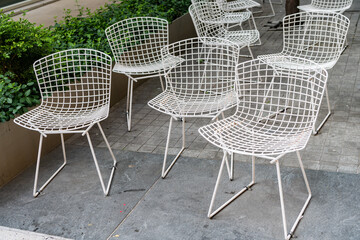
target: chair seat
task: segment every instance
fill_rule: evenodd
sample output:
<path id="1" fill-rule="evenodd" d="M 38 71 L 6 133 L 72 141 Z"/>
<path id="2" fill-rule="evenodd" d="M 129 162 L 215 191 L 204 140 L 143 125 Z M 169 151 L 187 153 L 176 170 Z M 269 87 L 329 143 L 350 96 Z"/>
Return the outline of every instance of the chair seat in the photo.
<path id="1" fill-rule="evenodd" d="M 116 63 L 113 69 L 114 72 L 132 75 L 142 75 L 158 73 L 165 70 L 170 68 L 175 65 L 182 62 L 182 59 L 178 57 L 169 55 L 156 62 L 147 63 L 140 65 L 134 65 L 132 66 Z"/>
<path id="2" fill-rule="evenodd" d="M 216 115 L 221 111 L 228 109 L 236 105 L 236 92 L 230 92 L 225 95 L 206 94 L 202 94 L 195 96 L 177 96 L 173 93 L 167 90 L 166 90 L 148 102 L 149 106 L 161 112 L 177 117 L 212 117 Z"/>
<path id="3" fill-rule="evenodd" d="M 224 9 L 228 11 L 237 11 L 245 9 L 247 9 L 255 7 L 261 7 L 261 4 L 258 3 L 252 0 L 234 0 L 236 1 L 231 1 L 224 4 Z"/>
<path id="4" fill-rule="evenodd" d="M 321 8 L 308 4 L 310 5 L 306 5 L 298 6 L 298 9 L 307 12 L 317 12 L 334 13 L 332 12 L 342 13 L 351 7 L 349 6 L 341 8 Z"/>
<path id="5" fill-rule="evenodd" d="M 272 156 L 295 151 L 303 149 L 306 145 L 307 141 L 311 134 L 311 130 L 300 133 L 291 133 L 290 125 L 287 130 L 285 126 L 276 126 L 259 122 L 251 122 L 240 119 L 235 115 L 202 127 L 199 130 L 200 134 L 207 140 L 216 146 L 223 149 L 240 154 L 260 156 Z"/>
<path id="6" fill-rule="evenodd" d="M 316 67 L 321 67 L 326 69 L 330 69 L 335 65 L 337 61 L 336 59 L 331 61 L 324 62 L 320 62 L 323 60 L 314 58 L 315 59 L 307 59 L 313 61 L 317 63 L 319 65 L 312 65 L 307 61 L 302 61 L 301 55 L 293 57 L 291 57 L 288 55 L 280 53 L 275 54 L 259 55 L 257 58 L 262 60 L 268 64 L 270 64 L 276 62 L 276 66 L 286 68 L 294 68 L 298 69 L 302 68 L 307 69 L 312 69 Z"/>
<path id="7" fill-rule="evenodd" d="M 108 106 L 98 107 L 100 108 L 89 110 L 71 110 L 68 108 L 52 108 L 45 106 L 40 106 L 14 119 L 15 123 L 25 128 L 47 134 L 48 133 L 60 133 L 63 131 L 70 131 L 82 129 L 100 121 L 106 118 L 108 114 Z"/>
<path id="8" fill-rule="evenodd" d="M 250 45 L 258 41 L 260 36 L 258 30 L 244 30 L 242 31 L 228 31 L 224 37 L 226 39 L 235 43 L 240 46 L 245 46 Z"/>
<path id="9" fill-rule="evenodd" d="M 213 22 L 219 22 L 223 24 L 238 24 L 243 22 L 247 20 L 251 17 L 251 13 L 247 11 L 245 12 L 225 12 L 225 13 L 221 18 L 217 19 L 213 19 Z"/>

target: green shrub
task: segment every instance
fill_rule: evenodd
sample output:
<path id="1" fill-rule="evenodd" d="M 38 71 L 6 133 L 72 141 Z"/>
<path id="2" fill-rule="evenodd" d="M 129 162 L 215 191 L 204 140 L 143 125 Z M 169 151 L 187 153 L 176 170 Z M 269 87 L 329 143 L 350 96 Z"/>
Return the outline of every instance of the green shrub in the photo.
<path id="1" fill-rule="evenodd" d="M 142 16 L 157 17 L 166 19 L 170 22 L 186 13 L 192 0 L 125 0 L 121 2 L 115 1 L 100 8 L 94 12 L 91 11 L 82 7 L 79 7 L 79 14 L 75 17 L 71 16 L 71 10 L 66 10 L 65 15 L 62 20 L 56 21 L 55 25 L 51 27 L 59 37 L 54 46 L 56 50 L 63 50 L 71 48 L 77 48 L 81 47 L 97 49 L 111 55 L 110 45 L 108 45 L 105 33 L 105 29 L 116 22 L 129 18 Z"/>
<path id="2" fill-rule="evenodd" d="M 79 14 L 73 18 L 70 10 L 66 10 L 65 15 L 61 21 L 55 21 L 55 25 L 48 28 L 37 26 L 25 19 L 15 21 L 7 14 L 0 13 L 0 121 L 6 121 L 18 114 L 26 112 L 27 108 L 40 103 L 40 94 L 35 79 L 32 66 L 35 61 L 51 53 L 72 48 L 90 48 L 95 49 L 111 54 L 111 50 L 106 38 L 105 29 L 109 26 L 121 20 L 128 18 L 142 16 L 158 17 L 166 19 L 170 22 L 186 13 L 192 0 L 124 0 L 120 1 L 114 0 L 111 4 L 107 4 L 94 12 L 79 6 Z"/>
<path id="3" fill-rule="evenodd" d="M 11 118 L 14 118 L 16 114 L 21 114 L 27 112 L 27 108 L 35 105 L 40 103 L 40 99 L 39 92 L 37 88 L 36 83 L 32 81 L 23 84 L 10 80 L 9 76 L 7 76 L 0 74 L 0 121 L 3 122 L 7 121 Z M 14 75 L 10 76 L 14 78 Z"/>
<path id="4" fill-rule="evenodd" d="M 34 79 L 35 77 L 33 73 L 32 66 L 33 62 L 42 57 L 52 52 L 53 52 L 53 42 L 56 37 L 50 30 L 34 24 L 25 19 L 20 19 L 18 22 L 12 19 L 9 14 L 0 13 L 0 74 L 4 74 L 8 72 L 15 74 L 12 80 L 21 83 L 25 83 Z"/>

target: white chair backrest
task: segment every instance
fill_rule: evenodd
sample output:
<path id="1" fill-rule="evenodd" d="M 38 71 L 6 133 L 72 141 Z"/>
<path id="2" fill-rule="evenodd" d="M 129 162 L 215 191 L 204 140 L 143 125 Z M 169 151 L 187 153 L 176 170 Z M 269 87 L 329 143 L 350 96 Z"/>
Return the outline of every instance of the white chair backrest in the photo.
<path id="1" fill-rule="evenodd" d="M 338 9 L 342 9 L 350 7 L 352 4 L 353 0 L 312 0 L 311 3 L 312 6 L 323 9 L 334 9 L 335 11 Z"/>
<path id="2" fill-rule="evenodd" d="M 109 109 L 110 101 L 111 67 L 112 60 L 110 56 L 97 50 L 89 49 L 71 49 L 52 54 L 38 60 L 34 64 L 34 70 L 39 86 L 42 98 L 42 104 L 55 111 L 83 112 L 88 112 L 95 109 L 108 108 L 100 112 L 105 115 L 99 118 L 107 117 Z"/>
<path id="3" fill-rule="evenodd" d="M 161 60 L 161 56 L 160 52 L 161 48 L 167 45 L 169 41 L 168 38 L 168 22 L 164 19 L 153 17 L 137 17 L 133 18 L 127 19 L 118 22 L 108 27 L 105 31 L 107 38 L 116 62 L 128 66 L 139 66 L 159 61 Z"/>
<path id="4" fill-rule="evenodd" d="M 181 58 L 182 62 L 169 70 L 165 75 L 166 83 L 166 90 L 174 93 L 177 97 L 187 99 L 189 98 L 201 100 L 204 96 L 209 99 L 212 95 L 215 97 L 225 95 L 230 92 L 234 92 L 235 78 L 235 68 L 238 61 L 238 57 L 239 47 L 235 44 L 227 40 L 210 38 L 192 38 L 173 43 L 164 48 L 162 52 L 165 55 L 169 54 Z"/>
<path id="5" fill-rule="evenodd" d="M 283 36 L 284 40 L 283 53 L 288 55 L 300 57 L 312 60 L 318 63 L 326 63 L 332 61 L 337 60 L 342 52 L 345 44 L 347 32 L 350 24 L 350 20 L 342 14 L 332 13 L 302 12 L 286 16 L 283 18 Z"/>
<path id="6" fill-rule="evenodd" d="M 207 22 L 215 13 L 211 10 L 214 9 L 206 2 L 203 1 L 192 4 L 189 8 L 189 12 L 194 24 L 198 37 L 215 37 L 219 38 L 224 37 L 227 31 L 226 30 L 222 24 Z M 213 4 L 215 3 L 211 3 L 209 4 Z"/>
<path id="7" fill-rule="evenodd" d="M 238 64 L 236 74 L 237 82 L 238 106 L 236 114 L 243 120 L 242 124 L 249 124 L 253 125 L 255 121 L 257 127 L 268 129 L 269 134 L 283 135 L 296 134 L 306 132 L 310 135 L 318 114 L 324 91 L 327 79 L 327 71 L 319 66 L 317 69 L 307 69 L 300 65 L 298 67 L 284 68 L 278 66 L 284 65 L 284 61 L 289 61 L 288 57 L 283 59 L 279 58 L 272 64 L 267 64 L 260 59 L 253 60 Z M 314 61 L 308 64 L 317 65 Z M 308 61 L 304 58 L 303 61 Z"/>

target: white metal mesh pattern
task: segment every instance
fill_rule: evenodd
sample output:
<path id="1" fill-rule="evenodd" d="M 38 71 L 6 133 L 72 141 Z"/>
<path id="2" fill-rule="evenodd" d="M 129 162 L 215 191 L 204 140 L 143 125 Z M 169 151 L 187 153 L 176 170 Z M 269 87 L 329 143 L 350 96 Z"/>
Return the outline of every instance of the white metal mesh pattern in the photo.
<path id="1" fill-rule="evenodd" d="M 259 38 L 259 34 L 258 30 L 248 30 L 232 31 L 228 31 L 224 26 L 224 22 L 220 21 L 221 15 L 213 13 L 219 11 L 215 9 L 219 9 L 216 3 L 206 2 L 203 1 L 192 4 L 189 8 L 189 12 L 191 16 L 198 36 L 201 37 L 209 37 L 222 38 L 233 42 L 237 44 L 241 47 L 248 46 L 256 42 Z"/>
<path id="2" fill-rule="evenodd" d="M 304 69 L 300 64 L 298 69 L 293 66 L 292 68 L 282 68 L 278 66 L 282 64 L 268 65 L 261 60 L 257 59 L 239 64 L 236 71 L 238 100 L 236 113 L 232 116 L 205 126 L 199 129 L 200 134 L 210 142 L 215 145 L 230 152 L 256 156 L 263 156 L 276 155 L 290 152 L 300 150 L 304 148 L 311 134 L 318 113 L 327 79 L 327 71 L 319 67 L 316 69 Z M 313 61 L 311 64 L 317 65 Z"/>
<path id="3" fill-rule="evenodd" d="M 209 23 L 234 24 L 239 24 L 249 19 L 250 18 L 252 13 L 248 10 L 240 12 L 230 12 L 226 11 L 222 8 L 216 2 L 212 2 L 207 0 L 192 0 L 193 4 L 197 3 L 202 2 L 205 4 L 209 4 L 209 11 L 205 13 L 201 17 L 203 21 Z"/>
<path id="4" fill-rule="evenodd" d="M 52 54 L 36 61 L 34 64 L 34 70 L 40 89 L 42 98 L 42 102 L 40 106 L 16 118 L 14 122 L 25 128 L 38 131 L 45 134 L 50 133 L 64 133 L 68 131 L 84 128 L 107 118 L 109 111 L 111 74 L 111 57 L 99 51 L 88 49 L 72 49 Z"/>
<path id="5" fill-rule="evenodd" d="M 232 1 L 222 0 L 216 0 L 216 1 L 219 5 L 223 9 L 226 11 L 237 11 L 251 8 L 256 7 L 261 7 L 261 5 L 255 1 L 251 0 L 236 0 Z"/>
<path id="6" fill-rule="evenodd" d="M 177 117 L 213 117 L 221 111 L 235 106 L 236 102 L 236 95 L 234 87 L 235 79 L 235 67 L 238 60 L 238 54 L 239 48 L 231 42 L 219 39 L 203 38 L 193 38 L 184 40 L 171 44 L 162 50 L 162 55 L 170 54 L 183 59 L 182 63 L 170 69 L 165 75 L 166 83 L 166 88 L 164 92 L 160 94 L 149 102 L 149 106 L 161 112 Z M 218 43 L 222 40 L 222 44 Z"/>
<path id="7" fill-rule="evenodd" d="M 113 71 L 121 73 L 134 74 L 139 75 L 157 73 L 165 68 L 177 63 L 178 59 L 175 59 L 171 56 L 162 56 L 160 53 L 161 48 L 168 44 L 168 22 L 164 19 L 152 17 L 137 17 L 120 21 L 107 28 L 105 31 L 106 35 L 116 62 Z"/>
<path id="8" fill-rule="evenodd" d="M 327 69 L 332 68 L 336 63 L 344 48 L 346 37 L 350 22 L 350 20 L 342 14 L 330 13 L 301 12 L 296 14 L 285 16 L 283 20 L 283 39 L 284 43 L 282 52 L 280 53 L 259 56 L 257 57 L 263 59 L 267 58 L 267 61 L 277 61 L 276 58 L 286 56 L 293 56 L 307 59 L 315 62 Z M 306 62 L 303 63 L 304 67 L 314 67 L 312 66 L 306 66 Z M 298 58 L 291 58 L 291 60 L 298 60 Z"/>
<path id="9" fill-rule="evenodd" d="M 339 12 L 341 13 L 350 8 L 352 4 L 353 0 L 312 0 L 311 3 L 312 4 L 300 6 L 298 7 L 300 10 L 312 12 L 317 11 L 317 12 L 321 11 L 330 12 Z"/>

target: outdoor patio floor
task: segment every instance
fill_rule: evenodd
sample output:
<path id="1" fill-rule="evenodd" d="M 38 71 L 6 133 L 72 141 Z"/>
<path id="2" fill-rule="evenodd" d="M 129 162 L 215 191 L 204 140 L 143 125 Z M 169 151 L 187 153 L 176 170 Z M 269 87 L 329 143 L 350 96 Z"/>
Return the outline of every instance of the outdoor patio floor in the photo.
<path id="1" fill-rule="evenodd" d="M 32 197 L 34 167 L 28 170 L 0 190 L 0 225 L 74 239 L 227 239 L 282 239 L 282 223 L 275 166 L 260 164 L 256 165 L 257 179 L 252 191 L 248 191 L 241 196 L 226 209 L 211 220 L 206 217 L 220 162 L 216 160 L 201 160 L 194 158 L 180 158 L 166 179 L 159 178 L 163 155 L 116 150 L 115 154 L 119 162 L 109 196 L 104 198 L 89 148 L 67 144 L 68 165 L 37 199 Z M 360 175 L 307 170 L 309 181 L 313 194 L 310 204 L 295 234 L 300 239 L 357 239 L 360 234 L 359 224 L 360 220 Z M 282 173 L 288 224 L 292 224 L 307 196 L 300 169 L 284 167 Z M 251 166 L 247 163 L 235 163 L 235 181 L 229 182 L 225 173 L 219 194 L 217 204 L 222 203 L 250 181 Z M 44 157 L 41 172 L 41 180 L 45 180 L 62 160 L 61 148 L 59 148 Z M 110 156 L 105 148 L 95 148 L 104 176 L 111 166 Z"/>
<path id="2" fill-rule="evenodd" d="M 159 79 L 150 79 L 134 90 L 132 132 L 127 131 L 124 99 L 112 107 L 109 118 L 103 121 L 102 125 L 116 156 L 118 163 L 109 196 L 104 198 L 86 137 L 75 135 L 66 141 L 68 164 L 48 186 L 39 197 L 33 199 L 32 194 L 35 166 L 28 169 L 0 190 L 0 226 L 74 239 L 218 239 L 258 240 L 283 239 L 281 212 L 275 166 L 263 159 L 256 159 L 256 183 L 251 191 L 246 192 L 226 209 L 211 220 L 206 217 L 220 164 L 222 152 L 204 140 L 198 133 L 198 128 L 210 122 L 210 119 L 186 119 L 186 149 L 165 180 L 160 175 L 168 127 L 169 117 L 148 107 L 147 102 L 161 92 Z M 295 233 L 298 239 L 347 240 L 360 238 L 360 94 L 360 11 L 345 12 L 351 21 L 348 37 L 349 45 L 333 69 L 329 71 L 328 87 L 333 114 L 318 135 L 312 136 L 307 147 L 301 153 L 313 195 L 308 208 Z M 295 154 L 291 153 L 281 159 L 281 164 L 287 222 L 290 228 L 307 197 L 306 190 Z M 264 26 L 267 21 L 280 20 L 284 13 L 284 5 L 275 5 L 276 17 L 256 20 L 261 34 L 262 45 L 252 47 L 255 56 L 262 54 L 280 52 L 282 47 L 282 31 L 271 31 Z M 216 204 L 220 204 L 250 181 L 250 158 L 235 154 L 235 180 L 229 182 L 225 172 Z M 90 132 L 101 169 L 106 182 L 111 166 L 111 158 L 98 130 L 94 127 Z M 45 181 L 62 162 L 62 151 L 59 147 L 42 158 L 39 182 Z M 173 126 L 170 154 L 178 153 L 181 143 L 181 122 L 174 121 Z M 20 238 L 9 238 L 0 228 L 0 240 L 11 240 Z M 324 102 L 319 120 L 325 115 L 327 110 Z M 360 6 L 360 1 L 355 1 L 355 6 Z"/>

